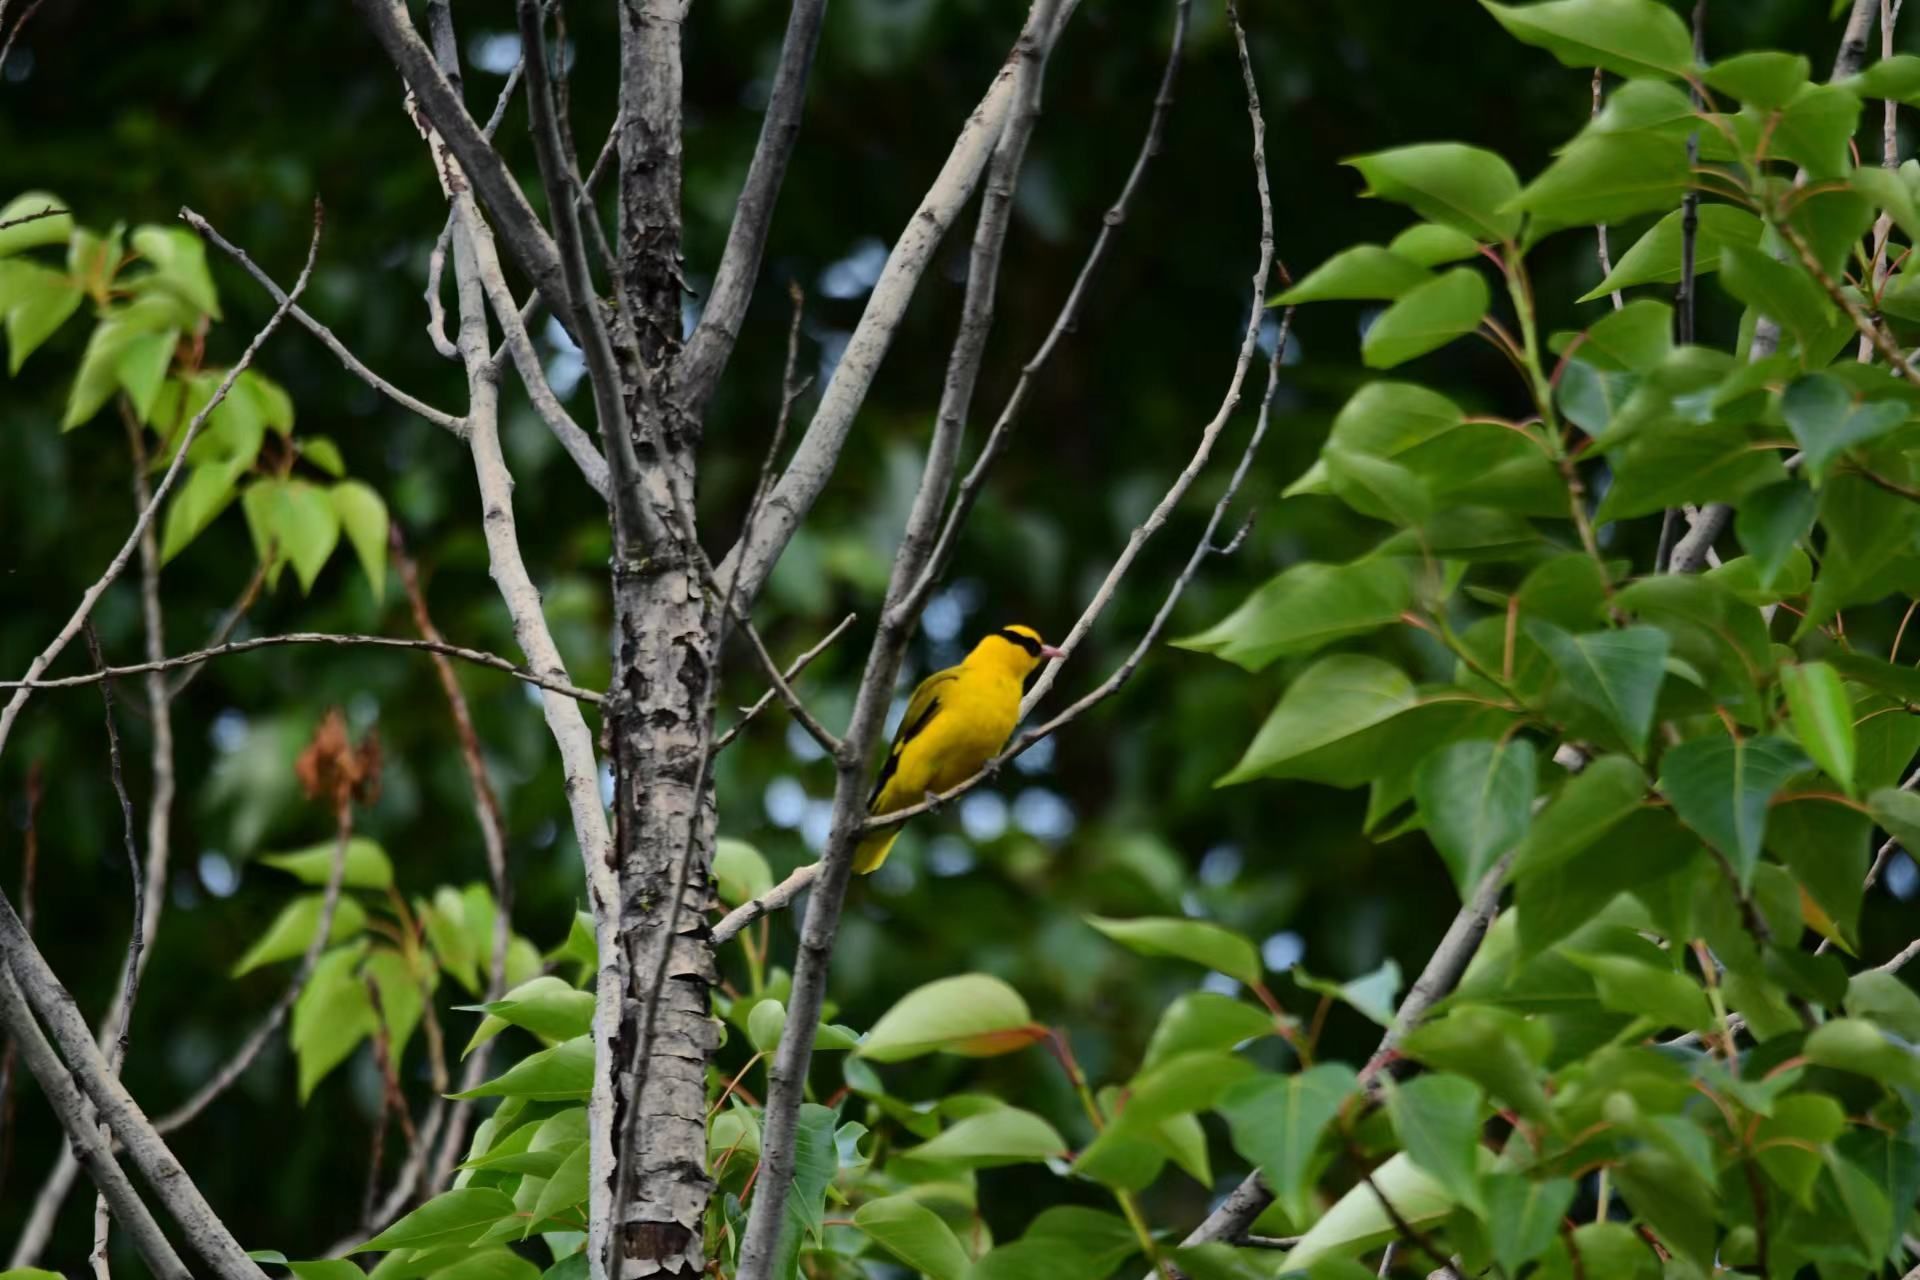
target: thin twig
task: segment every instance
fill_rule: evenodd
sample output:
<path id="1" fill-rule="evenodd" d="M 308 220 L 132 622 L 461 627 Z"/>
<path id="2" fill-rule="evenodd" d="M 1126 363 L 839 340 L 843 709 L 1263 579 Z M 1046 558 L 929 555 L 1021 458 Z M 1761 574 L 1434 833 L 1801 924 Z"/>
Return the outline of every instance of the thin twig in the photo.
<path id="1" fill-rule="evenodd" d="M 342 364 L 344 368 L 379 393 L 423 419 L 458 435 L 465 431 L 461 419 L 437 409 L 403 391 L 375 373 L 356 357 L 330 329 L 303 309 L 295 305 L 290 307 L 293 318 L 317 338 Z M 203 217 L 190 209 L 182 209 L 181 216 L 195 231 L 233 259 L 284 309 L 292 300 L 264 270 L 257 265 L 246 251 L 228 241 Z"/>
<path id="2" fill-rule="evenodd" d="M 314 644 L 341 647 L 359 646 L 424 652 L 453 658 L 501 672 L 533 686 L 593 704 L 602 702 L 602 695 L 565 681 L 543 676 L 496 654 L 432 640 L 368 635 L 309 632 L 298 632 L 240 640 L 154 662 L 145 662 L 101 669 L 84 675 L 16 681 L 0 681 L 0 689 L 30 690 L 78 687 L 125 676 L 192 666 L 220 657 L 276 646 Z"/>
<path id="3" fill-rule="evenodd" d="M 804 652 L 781 673 L 783 680 L 789 685 L 817 656 L 834 643 L 857 618 L 857 614 L 850 613 L 825 636 L 813 646 Z M 715 740 L 711 750 L 716 754 L 732 742 L 752 719 L 778 696 L 777 688 L 769 687 L 753 704 L 743 710 L 739 720 Z"/>
<path id="4" fill-rule="evenodd" d="M 0 71 L 4 70 L 5 64 L 13 46 L 21 31 L 39 10 L 44 0 L 31 0 L 14 25 L 12 30 L 6 37 L 4 43 L 0 43 Z"/>
<path id="5" fill-rule="evenodd" d="M 1126 221 L 1133 198 L 1141 186 L 1150 163 L 1159 154 L 1188 31 L 1191 0 L 1175 0 L 1173 34 L 1142 144 L 1120 193 L 1104 215 L 1101 228 L 1046 338 L 1024 366 L 977 458 L 962 479 L 922 576 L 908 599 L 923 603 L 951 561 L 960 533 L 982 489 L 988 470 L 1005 446 L 1017 424 L 1030 389 L 1064 337 L 1075 330 L 1093 278 L 1104 261 L 1117 232 Z"/>
<path id="6" fill-rule="evenodd" d="M 71 214 L 69 209 L 50 205 L 39 211 L 0 220 L 0 231 L 48 218 Z"/>
<path id="7" fill-rule="evenodd" d="M 1595 225 L 1597 259 L 1603 281 L 1611 276 L 1613 269 L 1610 254 L 1608 225 L 1603 222 Z M 1603 102 L 1604 74 L 1601 68 L 1595 67 L 1592 74 L 1590 119 L 1600 114 Z M 1624 307 L 1623 291 L 1615 288 L 1610 295 L 1613 309 L 1617 311 Z"/>
<path id="8" fill-rule="evenodd" d="M 268 575 L 268 564 L 263 560 L 256 568 L 234 603 L 223 612 L 204 648 L 218 648 L 226 643 L 258 599 Z M 180 673 L 168 687 L 167 693 L 169 700 L 177 698 L 206 669 L 204 664 L 196 664 Z M 158 660 L 164 657 L 163 649 L 158 653 L 149 653 L 148 660 Z"/>
<path id="9" fill-rule="evenodd" d="M 130 1031 L 143 966 L 145 904 L 145 886 L 135 837 L 133 808 L 125 783 L 110 679 L 99 682 L 107 738 L 111 784 L 121 811 L 124 847 L 131 890 L 130 933 L 123 974 L 118 1025 L 106 1053 L 109 1070 L 117 1076 L 123 1070 L 130 1043 Z M 111 1216 L 107 1194 L 102 1190 L 97 1198 L 90 1265 L 99 1280 L 108 1278 L 107 1249 Z M 83 626 L 83 637 L 96 670 L 104 670 L 106 663 L 90 618 Z"/>

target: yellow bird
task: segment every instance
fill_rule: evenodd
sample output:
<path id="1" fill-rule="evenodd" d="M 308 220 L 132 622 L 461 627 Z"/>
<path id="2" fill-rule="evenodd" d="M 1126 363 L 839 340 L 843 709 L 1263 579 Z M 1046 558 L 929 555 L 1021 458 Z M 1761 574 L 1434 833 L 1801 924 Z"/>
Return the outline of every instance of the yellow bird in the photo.
<path id="1" fill-rule="evenodd" d="M 982 639 L 959 665 L 931 674 L 914 691 L 869 799 L 869 815 L 884 815 L 917 804 L 930 795 L 950 789 L 969 778 L 1002 749 L 1016 727 L 1025 679 L 1043 659 L 1062 657 L 1064 651 L 1045 644 L 1035 630 L 1022 624 L 1003 627 Z M 869 874 L 881 866 L 900 832 L 898 826 L 865 836 L 854 852 L 854 870 Z"/>

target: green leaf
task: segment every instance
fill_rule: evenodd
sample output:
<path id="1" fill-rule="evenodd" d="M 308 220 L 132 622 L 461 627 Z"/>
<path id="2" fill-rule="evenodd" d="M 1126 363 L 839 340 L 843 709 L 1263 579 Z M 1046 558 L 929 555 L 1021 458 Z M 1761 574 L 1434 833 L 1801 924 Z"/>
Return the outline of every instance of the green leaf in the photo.
<path id="1" fill-rule="evenodd" d="M 1509 1274 L 1518 1275 L 1523 1265 L 1539 1257 L 1554 1241 L 1577 1190 L 1573 1182 L 1565 1178 L 1549 1178 L 1537 1181 L 1518 1173 L 1492 1173 L 1486 1180 L 1487 1218 L 1495 1258 Z"/>
<path id="2" fill-rule="evenodd" d="M 1276 296 L 1270 305 L 1290 305 L 1329 300 L 1392 300 L 1433 279 L 1424 266 L 1377 245 L 1358 245 L 1336 254 L 1291 288 Z"/>
<path id="3" fill-rule="evenodd" d="M 1538 1079 L 1540 1061 L 1545 1058 L 1551 1042 L 1551 1031 L 1539 1020 L 1531 1020 L 1505 1010 L 1467 1004 L 1410 1031 L 1402 1045 L 1407 1054 L 1433 1068 L 1461 1074 L 1480 1083 L 1486 1091 L 1532 1121 L 1545 1122 L 1549 1105 Z"/>
<path id="4" fill-rule="evenodd" d="M 1625 1223 L 1608 1221 L 1581 1225 L 1572 1232 L 1572 1247 L 1578 1251 L 1588 1276 L 1606 1276 L 1610 1280 L 1659 1280 L 1664 1275 L 1660 1260 L 1639 1234 Z M 1547 1273 L 1544 1267 L 1540 1273 L 1544 1278 Z"/>
<path id="5" fill-rule="evenodd" d="M 326 491 L 298 479 L 285 482 L 279 487 L 274 513 L 273 531 L 280 547 L 292 564 L 304 592 L 308 592 L 337 544 L 341 529 L 341 519 Z"/>
<path id="6" fill-rule="evenodd" d="M 1542 230 L 1622 220 L 1673 207 L 1690 188 L 1692 179 L 1684 140 L 1651 132 L 1582 134 L 1510 202 L 1508 208 L 1533 214 L 1532 237 Z"/>
<path id="7" fill-rule="evenodd" d="M 1636 757 L 1644 754 L 1665 669 L 1669 643 L 1667 635 L 1657 628 L 1643 625 L 1574 635 L 1542 621 L 1529 621 L 1528 632 L 1542 646 L 1574 697 L 1604 714 Z"/>
<path id="8" fill-rule="evenodd" d="M 1820 1094 L 1797 1093 L 1782 1098 L 1775 1104 L 1772 1115 L 1760 1118 L 1751 1142 L 1763 1170 L 1805 1208 L 1812 1208 L 1812 1189 L 1824 1162 L 1821 1151 L 1847 1128 L 1847 1114 L 1836 1100 Z"/>
<path id="9" fill-rule="evenodd" d="M 558 977 L 541 975 L 517 986 L 495 1001 L 479 1006 L 486 1014 L 463 1053 L 463 1057 L 509 1025 L 522 1027 L 545 1039 L 557 1041 L 568 1040 L 587 1034 L 590 1030 L 594 997 L 591 992 L 578 990 Z"/>
<path id="10" fill-rule="evenodd" d="M 67 431 L 90 420 L 121 386 L 120 364 L 130 347 L 148 336 L 173 330 L 175 317 L 165 308 L 137 303 L 107 311 L 95 325 L 82 356 L 63 416 L 61 430 Z"/>
<path id="11" fill-rule="evenodd" d="M 581 1143 L 567 1154 L 541 1190 L 528 1227 L 557 1215 L 568 1208 L 584 1205 L 588 1195 L 590 1147 L 588 1143 Z"/>
<path id="12" fill-rule="evenodd" d="M 1733 56 L 1716 63 L 1700 76 L 1708 86 L 1750 105 L 1766 109 L 1784 108 L 1809 81 L 1810 61 L 1804 56 L 1774 51 L 1756 51 Z"/>
<path id="13" fill-rule="evenodd" d="M 899 1153 L 900 1157 L 927 1163 L 948 1163 L 970 1168 L 987 1168 L 1020 1163 L 1042 1162 L 1068 1153 L 1068 1143 L 1046 1120 L 1028 1111 L 1003 1105 L 960 1120 L 930 1140 Z"/>
<path id="14" fill-rule="evenodd" d="M 1823 662 L 1784 665 L 1780 673 L 1787 698 L 1793 732 L 1808 755 L 1851 796 L 1853 792 L 1856 751 L 1852 706 L 1837 671 Z"/>
<path id="15" fill-rule="evenodd" d="M 293 1006 L 289 1040 L 298 1062 L 298 1097 L 303 1106 L 319 1082 L 354 1051 L 379 1026 L 360 966 L 365 950 L 363 943 L 338 948 L 322 956 Z"/>
<path id="16" fill-rule="evenodd" d="M 1808 170 L 1810 177 L 1823 180 L 1843 177 L 1850 166 L 1849 144 L 1857 128 L 1860 111 L 1860 100 L 1845 89 L 1834 85 L 1810 84 L 1803 86 L 1774 121 L 1772 139 L 1774 152 Z"/>
<path id="17" fill-rule="evenodd" d="M 1638 298 L 1617 310 L 1609 311 L 1585 330 L 1586 340 L 1578 349 L 1581 358 L 1603 369 L 1622 370 L 1640 374 L 1654 374 L 1674 359 L 1673 331 L 1674 319 L 1671 305 L 1654 299 Z M 1570 336 L 1563 344 L 1557 336 L 1553 344 L 1557 354 L 1574 350 Z"/>
<path id="18" fill-rule="evenodd" d="M 342 867 L 342 886 L 351 889 L 386 889 L 394 884 L 391 862 L 379 844 L 367 838 L 355 836 L 349 839 Z M 263 855 L 258 860 L 264 864 L 288 872 L 305 884 L 323 887 L 329 880 L 337 849 L 337 841 L 327 841 L 304 850 L 289 853 Z"/>
<path id="19" fill-rule="evenodd" d="M 1788 866 L 1795 879 L 1833 923 L 1844 945 L 1852 947 L 1856 941 L 1869 848 L 1868 839 L 1873 819 L 1854 808 L 1812 795 L 1801 799 L 1788 792 L 1770 809 L 1765 847 Z"/>
<path id="20" fill-rule="evenodd" d="M 1531 740 L 1515 737 L 1503 741 L 1471 740 L 1451 744 L 1424 758 L 1414 773 L 1414 794 L 1429 835 L 1442 857 L 1463 900 L 1470 898 L 1492 864 L 1526 835 L 1537 778 L 1537 757 Z"/>
<path id="21" fill-rule="evenodd" d="M 753 1005 L 748 1017 L 748 1039 L 754 1049 L 762 1053 L 769 1053 L 777 1047 L 785 1025 L 786 1013 L 783 1003 L 776 999 L 765 999 Z"/>
<path id="22" fill-rule="evenodd" d="M 1360 172 L 1370 185 L 1367 194 L 1408 205 L 1425 218 L 1473 237 L 1477 241 L 1509 241 L 1520 231 L 1519 215 L 1505 211 L 1506 204 L 1519 192 L 1519 183 L 1510 165 L 1496 153 L 1456 143 L 1430 143 L 1379 152 L 1346 161 Z"/>
<path id="23" fill-rule="evenodd" d="M 1411 760 L 1479 708 L 1449 697 L 1423 698 L 1402 671 L 1377 657 L 1338 653 L 1315 662 L 1294 680 L 1235 768 L 1215 784 L 1219 787 L 1262 777 L 1299 778 L 1347 787 L 1358 786 Z"/>
<path id="24" fill-rule="evenodd" d="M 1640 285 L 1678 283 L 1683 276 L 1683 212 L 1677 209 L 1661 219 L 1620 256 L 1612 271 L 1593 289 L 1578 299 L 1581 303 L 1596 300 L 1612 292 Z M 1758 217 L 1731 204 L 1705 203 L 1699 207 L 1695 247 L 1695 278 L 1719 270 L 1723 249 L 1730 244 L 1757 246 L 1764 226 Z"/>
<path id="25" fill-rule="evenodd" d="M 853 1221 L 863 1232 L 910 1269 L 934 1280 L 966 1280 L 972 1264 L 956 1235 L 939 1216 L 909 1194 L 899 1194 L 868 1201 L 855 1210 Z"/>
<path id="26" fill-rule="evenodd" d="M 1429 268 L 1474 257 L 1480 251 L 1476 238 L 1452 227 L 1430 223 L 1420 223 L 1410 227 L 1398 234 L 1388 245 L 1390 251 L 1402 258 Z"/>
<path id="27" fill-rule="evenodd" d="M 969 1280 L 1052 1280 L 1056 1277 L 1074 1274 L 1074 1269 L 1082 1263 L 1082 1258 L 1073 1248 L 1058 1241 L 1034 1241 L 1020 1240 L 996 1246 L 980 1257 L 969 1274 Z"/>
<path id="28" fill-rule="evenodd" d="M 144 334 L 132 339 L 121 349 L 117 359 L 116 372 L 120 386 L 126 392 L 137 420 L 148 423 L 157 396 L 165 379 L 178 343 L 178 331 L 169 329 L 156 333 Z"/>
<path id="29" fill-rule="evenodd" d="M 722 837 L 716 840 L 712 869 L 719 898 L 729 906 L 738 906 L 764 895 L 774 887 L 773 875 L 765 859 L 753 845 L 740 840 Z"/>
<path id="30" fill-rule="evenodd" d="M 1153 917 L 1125 920 L 1088 916 L 1086 922 L 1104 935 L 1144 956 L 1182 958 L 1226 975 L 1252 987 L 1261 982 L 1263 972 L 1258 951 L 1251 942 L 1231 930 L 1208 922 L 1178 917 Z"/>
<path id="31" fill-rule="evenodd" d="M 206 263 L 204 246 L 198 236 L 183 228 L 143 226 L 135 229 L 130 237 L 132 247 L 153 269 L 153 274 L 145 279 L 179 297 L 203 314 L 219 320 L 220 311 L 216 293 Z"/>
<path id="32" fill-rule="evenodd" d="M 1794 744 L 1781 738 L 1762 735 L 1743 739 L 1716 734 L 1682 743 L 1664 755 L 1659 786 L 1680 819 L 1725 855 L 1735 868 L 1743 889 L 1751 884 L 1763 842 L 1770 800 L 1788 779 L 1811 764 Z"/>
<path id="33" fill-rule="evenodd" d="M 1623 955 L 1583 953 L 1562 948 L 1562 954 L 1593 976 L 1602 1006 L 1613 1011 L 1657 1020 L 1662 1025 L 1702 1032 L 1715 1024 L 1706 995 L 1691 978 L 1673 970 L 1642 962 Z"/>
<path id="34" fill-rule="evenodd" d="M 344 457 L 336 443 L 330 438 L 323 436 L 302 436 L 298 442 L 299 454 L 306 462 L 336 479 L 343 478 L 346 472 Z"/>
<path id="35" fill-rule="evenodd" d="M 46 340 L 79 308 L 86 292 L 65 274 L 23 259 L 0 260 L 0 317 L 4 318 L 10 354 L 9 374 L 17 374 L 28 355 Z M 11 233 L 0 230 L 0 240 Z"/>
<path id="36" fill-rule="evenodd" d="M 1515 39 L 1546 50 L 1567 66 L 1582 69 L 1601 68 L 1627 77 L 1682 78 L 1694 68 L 1691 34 L 1683 21 L 1670 9 L 1654 0 L 1563 0 L 1513 7 L 1482 0 L 1484 6 Z"/>
<path id="37" fill-rule="evenodd" d="M 1851 976 L 1845 1002 L 1846 1013 L 1853 1018 L 1870 1020 L 1910 1043 L 1920 1043 L 1920 996 L 1895 974 L 1873 970 L 1867 970 Z"/>
<path id="38" fill-rule="evenodd" d="M 1260 671 L 1280 657 L 1306 655 L 1340 639 L 1370 632 L 1397 621 L 1414 602 L 1413 585 L 1406 562 L 1394 557 L 1375 556 L 1338 566 L 1305 562 L 1292 566 L 1256 590 L 1235 611 L 1206 631 L 1174 642 L 1179 647 L 1213 654 L 1251 671 Z"/>
<path id="39" fill-rule="evenodd" d="M 1738 300 L 1781 323 L 1804 348 L 1834 324 L 1837 313 L 1819 287 L 1800 268 L 1779 262 L 1757 248 L 1736 244 L 1723 246 L 1720 277 L 1724 288 Z"/>
<path id="40" fill-rule="evenodd" d="M 819 1242 L 822 1233 L 826 1193 L 838 1171 L 838 1153 L 834 1138 L 838 1116 L 832 1109 L 815 1103 L 802 1103 L 794 1136 L 794 1175 L 785 1200 L 785 1223 L 773 1274 L 784 1277 L 797 1275 L 797 1257 L 806 1241 Z"/>
<path id="41" fill-rule="evenodd" d="M 1320 1137 L 1358 1086 L 1357 1075 L 1344 1064 L 1326 1063 L 1284 1078 L 1265 1074 L 1244 1081 L 1225 1091 L 1215 1106 L 1228 1123 L 1235 1151 L 1260 1168 L 1276 1199 L 1294 1223 L 1310 1220 L 1310 1198 Z"/>
<path id="42" fill-rule="evenodd" d="M 1874 791 L 1867 799 L 1874 820 L 1905 848 L 1911 851 L 1920 851 L 1920 795 L 1901 788 L 1884 788 Z"/>
<path id="43" fill-rule="evenodd" d="M 378 949 L 369 956 L 363 969 L 363 978 L 372 978 L 379 990 L 391 1052 L 396 1063 L 402 1058 L 407 1044 L 423 1013 L 425 997 L 420 976 L 415 973 L 408 960 L 396 950 Z"/>
<path id="44" fill-rule="evenodd" d="M 1356 1255 L 1396 1237 L 1400 1228 L 1381 1205 L 1381 1195 L 1393 1205 L 1401 1221 L 1420 1229 L 1441 1219 L 1451 1211 L 1454 1203 L 1443 1187 L 1403 1153 L 1398 1153 L 1374 1170 L 1370 1180 L 1355 1185 L 1321 1216 L 1279 1264 L 1280 1273 L 1287 1274 L 1310 1268 L 1325 1258 Z"/>
<path id="45" fill-rule="evenodd" d="M 1698 838 L 1681 826 L 1667 810 L 1644 807 L 1629 813 L 1624 821 L 1612 825 L 1570 859 L 1520 878 L 1516 893 L 1519 954 L 1523 963 L 1592 921 L 1618 896 L 1679 872 L 1701 851 Z"/>
<path id="46" fill-rule="evenodd" d="M 297 896 L 285 906 L 255 944 L 234 967 L 230 976 L 239 977 L 259 967 L 303 955 L 319 927 L 323 898 L 322 893 Z M 343 894 L 337 902 L 327 939 L 328 943 L 337 943 L 360 933 L 366 926 L 366 913 L 357 901 Z"/>
<path id="47" fill-rule="evenodd" d="M 1404 1151 L 1413 1162 L 1435 1178 L 1457 1202 L 1484 1216 L 1487 1212 L 1480 1185 L 1479 1158 L 1481 1127 L 1480 1089 L 1471 1081 L 1458 1075 L 1430 1074 L 1388 1088 L 1388 1110 Z"/>
<path id="48" fill-rule="evenodd" d="M 543 1273 L 537 1265 L 515 1254 L 508 1248 L 497 1245 L 469 1253 L 451 1265 L 431 1272 L 431 1280 L 541 1280 Z M 581 1259 L 577 1275 L 583 1280 L 586 1275 L 583 1255 L 572 1255 Z M 544 1274 L 550 1276 L 556 1270 L 569 1264 L 571 1257 Z M 352 1280 L 343 1275 L 339 1280 Z"/>
<path id="49" fill-rule="evenodd" d="M 230 504 L 235 494 L 235 483 L 246 468 L 246 463 L 235 460 L 218 460 L 188 467 L 184 481 L 177 487 L 168 503 L 162 538 L 161 563 L 166 564 L 182 550 Z"/>
<path id="50" fill-rule="evenodd" d="M 1458 267 L 1405 293 L 1368 328 L 1362 343 L 1362 358 L 1369 368 L 1388 369 L 1434 350 L 1475 329 L 1491 305 L 1491 295 L 1483 275 L 1474 267 Z"/>
<path id="51" fill-rule="evenodd" d="M 1608 755 L 1595 760 L 1561 787 L 1560 791 L 1535 818 L 1516 856 L 1511 876 L 1516 879 L 1555 868 L 1589 848 L 1641 807 L 1649 787 L 1643 769 L 1623 755 Z"/>
<path id="52" fill-rule="evenodd" d="M 16 254 L 32 248 L 67 243 L 73 232 L 74 224 L 69 204 L 58 196 L 42 191 L 28 191 L 13 198 L 0 208 L 0 223 L 15 222 L 13 226 L 0 229 L 0 258 Z M 35 217 L 49 210 L 60 211 L 44 217 Z M 24 217 L 33 220 L 21 222 Z"/>
<path id="53" fill-rule="evenodd" d="M 1899 400 L 1881 400 L 1857 405 L 1845 383 L 1825 374 L 1800 379 L 1787 388 L 1781 399 L 1782 416 L 1805 454 L 1806 462 L 1816 486 L 1843 452 L 1884 435 L 1907 421 L 1909 414 L 1907 405 Z"/>
<path id="54" fill-rule="evenodd" d="M 1147 1046 L 1141 1068 L 1144 1072 L 1185 1053 L 1206 1050 L 1225 1050 L 1275 1031 L 1274 1018 L 1266 1011 L 1226 995 L 1205 991 L 1193 991 L 1179 996 L 1163 1011 Z"/>
<path id="55" fill-rule="evenodd" d="M 1911 1089 L 1920 1088 L 1920 1057 L 1910 1045 L 1891 1038 L 1873 1023 L 1854 1018 L 1834 1018 L 1809 1032 L 1802 1051 L 1810 1063 L 1848 1071 L 1889 1084 Z"/>
<path id="56" fill-rule="evenodd" d="M 924 984 L 895 1003 L 871 1028 L 854 1055 L 881 1062 L 897 1062 L 937 1051 L 976 1057 L 993 1056 L 1023 1048 L 1043 1035 L 1019 993 L 1000 979 L 982 974 L 964 974 Z"/>
<path id="57" fill-rule="evenodd" d="M 513 1214 L 515 1208 L 510 1198 L 497 1189 L 468 1187 L 445 1192 L 408 1214 L 360 1247 L 359 1251 L 386 1251 L 401 1248 L 432 1248 L 471 1243 L 496 1222 Z"/>
<path id="58" fill-rule="evenodd" d="M 497 1077 L 463 1093 L 448 1095 L 457 1098 L 501 1097 L 530 1099 L 536 1101 L 583 1101 L 590 1093 L 593 1074 L 593 1046 L 590 1036 L 580 1036 L 528 1056 Z"/>
<path id="59" fill-rule="evenodd" d="M 1763 583 L 1770 584 L 1776 581 L 1798 542 L 1812 532 L 1819 499 L 1808 486 L 1796 480 L 1789 480 L 1750 492 L 1738 507 L 1735 517 L 1735 530 L 1740 543 L 1758 565 Z"/>
<path id="60" fill-rule="evenodd" d="M 1727 424 L 1696 425 L 1673 422 L 1660 424 L 1664 429 L 1642 432 L 1627 441 L 1623 448 L 1608 444 L 1614 479 L 1593 518 L 1600 524 L 1652 514 L 1667 506 L 1712 501 L 1741 502 L 1749 491 L 1785 479 L 1787 474 L 1776 450 L 1759 446 L 1746 426 Z"/>
<path id="61" fill-rule="evenodd" d="M 386 505 L 377 492 L 362 482 L 348 480 L 334 485 L 329 492 L 340 529 L 344 530 L 369 581 L 376 601 L 383 598 L 389 523 Z M 296 570 L 300 567 L 299 557 L 295 555 Z M 303 574 L 303 580 L 310 584 L 310 578 Z"/>
<path id="62" fill-rule="evenodd" d="M 1892 99 L 1903 103 L 1920 97 L 1920 58 L 1907 54 L 1899 54 L 1876 61 L 1873 65 L 1841 82 L 1842 86 L 1862 98 Z"/>
<path id="63" fill-rule="evenodd" d="M 1402 976 L 1398 964 L 1390 957 L 1373 971 L 1360 977 L 1343 982 L 1314 977 L 1297 964 L 1288 971 L 1294 982 L 1302 988 L 1346 1003 L 1364 1016 L 1383 1027 L 1391 1026 L 1396 1012 L 1396 1001 L 1401 988 Z"/>

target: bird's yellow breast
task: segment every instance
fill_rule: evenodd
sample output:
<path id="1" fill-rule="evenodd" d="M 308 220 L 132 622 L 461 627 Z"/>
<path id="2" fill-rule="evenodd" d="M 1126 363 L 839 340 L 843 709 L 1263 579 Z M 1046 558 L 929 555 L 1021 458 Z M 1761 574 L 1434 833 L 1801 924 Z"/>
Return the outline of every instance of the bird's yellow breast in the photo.
<path id="1" fill-rule="evenodd" d="M 946 790 L 966 780 L 1001 750 L 1017 723 L 1022 683 L 1002 672 L 961 668 L 953 681 L 940 690 L 940 709 L 921 732 L 903 746 L 897 767 L 876 802 L 873 811 L 883 813 L 919 802 L 926 793 Z"/>

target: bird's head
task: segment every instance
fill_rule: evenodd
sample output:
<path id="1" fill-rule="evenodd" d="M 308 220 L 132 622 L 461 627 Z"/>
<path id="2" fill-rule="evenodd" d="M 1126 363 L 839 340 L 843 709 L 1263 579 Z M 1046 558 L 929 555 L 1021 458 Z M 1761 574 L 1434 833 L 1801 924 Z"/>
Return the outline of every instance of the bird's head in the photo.
<path id="1" fill-rule="evenodd" d="M 1023 679 L 1044 659 L 1065 656 L 1062 650 L 1044 643 L 1036 629 L 1020 624 L 1012 624 L 994 631 L 980 641 L 969 656 L 968 661 L 1002 666 L 1017 677 Z"/>

